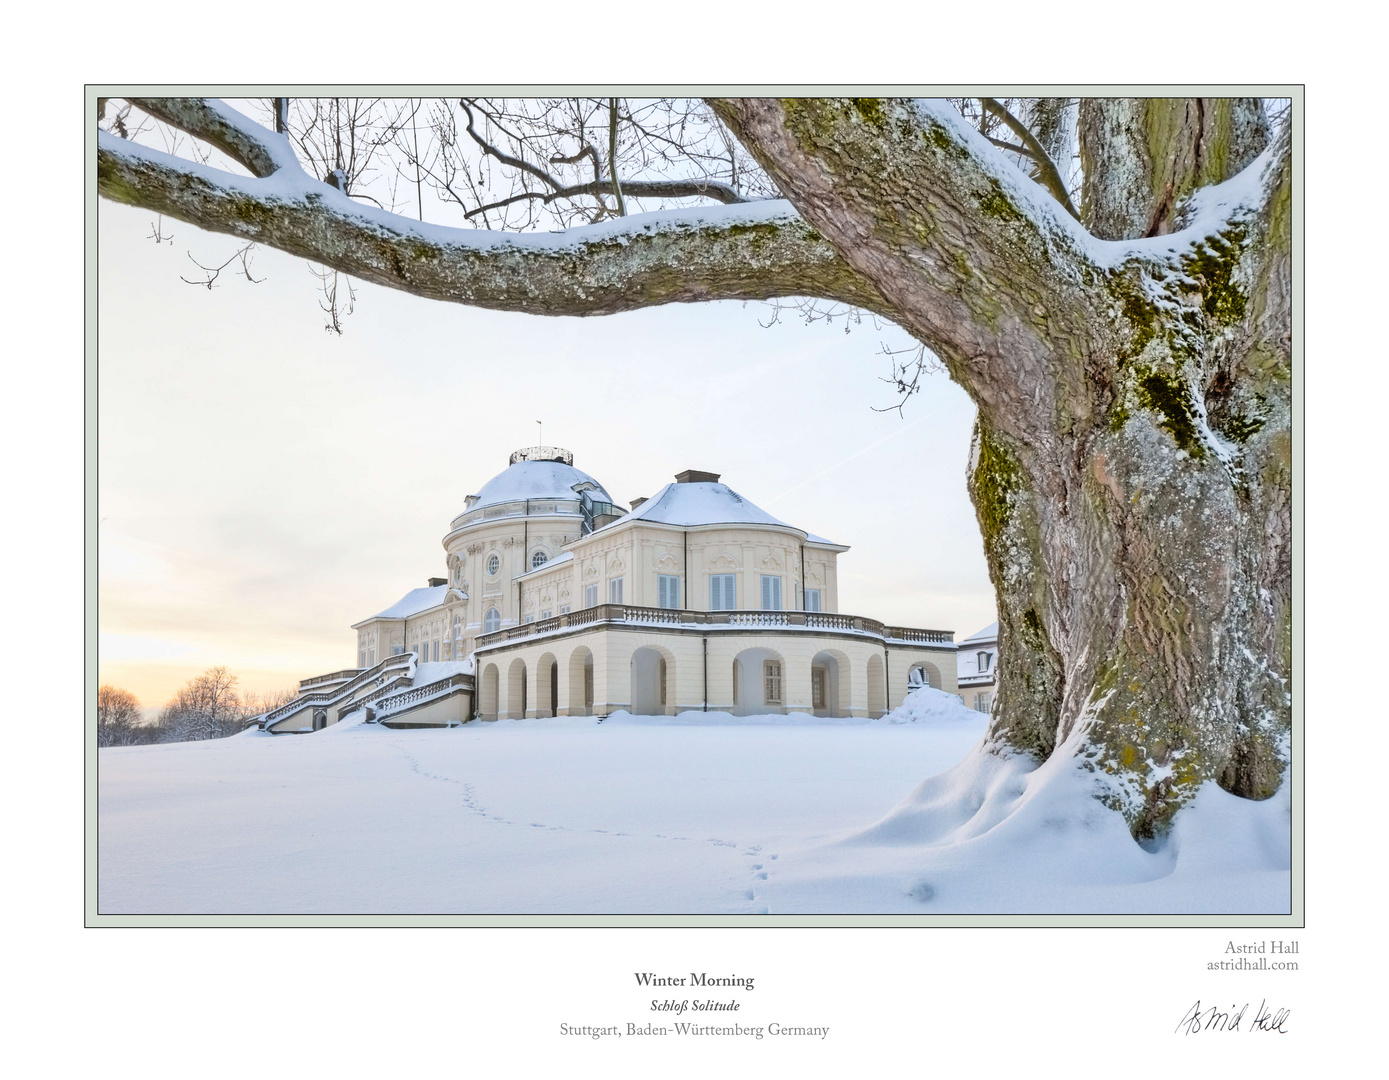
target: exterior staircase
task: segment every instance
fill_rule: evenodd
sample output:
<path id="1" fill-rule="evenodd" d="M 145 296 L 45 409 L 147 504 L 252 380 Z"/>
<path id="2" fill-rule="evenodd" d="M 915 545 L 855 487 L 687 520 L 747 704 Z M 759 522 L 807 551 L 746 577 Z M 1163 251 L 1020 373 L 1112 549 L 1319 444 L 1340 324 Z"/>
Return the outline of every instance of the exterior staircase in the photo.
<path id="1" fill-rule="evenodd" d="M 391 727 L 451 727 L 472 717 L 473 681 L 472 671 L 453 671 L 441 677 L 420 682 L 418 654 L 411 652 L 391 656 L 369 668 L 344 670 L 301 681 L 298 697 L 247 722 L 273 734 L 310 733 L 338 723 L 350 713 L 364 709 L 366 722 Z"/>

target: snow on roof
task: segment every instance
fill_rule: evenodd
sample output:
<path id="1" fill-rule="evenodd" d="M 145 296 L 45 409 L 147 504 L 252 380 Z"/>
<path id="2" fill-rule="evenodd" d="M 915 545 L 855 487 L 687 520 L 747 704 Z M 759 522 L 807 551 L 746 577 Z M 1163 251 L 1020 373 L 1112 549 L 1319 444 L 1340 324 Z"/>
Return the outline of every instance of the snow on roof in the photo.
<path id="1" fill-rule="evenodd" d="M 594 486 L 592 497 L 601 501 L 613 501 L 611 496 L 593 477 L 569 465 L 556 461 L 521 461 L 512 465 L 486 483 L 478 493 L 477 500 L 470 509 L 526 499 L 577 499 L 575 486 L 586 483 Z"/>
<path id="2" fill-rule="evenodd" d="M 959 643 L 961 647 L 974 642 L 987 641 L 993 641 L 997 639 L 998 635 L 998 622 L 997 620 Z"/>
<path id="3" fill-rule="evenodd" d="M 517 577 L 524 577 L 534 574 L 539 574 L 560 564 L 574 560 L 574 555 L 572 551 L 565 551 L 564 553 L 546 562 L 539 567 L 527 571 Z"/>
<path id="4" fill-rule="evenodd" d="M 763 524 L 794 528 L 762 510 L 724 484 L 702 483 L 670 483 L 634 511 L 622 518 L 622 522 L 640 520 L 682 526 L 718 524 Z"/>
<path id="5" fill-rule="evenodd" d="M 442 604 L 449 587 L 445 585 L 414 589 L 393 605 L 370 618 L 404 618 Z"/>

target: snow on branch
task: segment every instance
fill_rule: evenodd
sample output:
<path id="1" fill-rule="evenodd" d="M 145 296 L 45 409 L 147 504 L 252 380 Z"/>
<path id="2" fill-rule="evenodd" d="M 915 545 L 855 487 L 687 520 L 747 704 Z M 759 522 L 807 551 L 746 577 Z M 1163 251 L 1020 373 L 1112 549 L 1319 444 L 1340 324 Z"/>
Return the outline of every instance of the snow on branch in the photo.
<path id="1" fill-rule="evenodd" d="M 497 309 L 556 315 L 597 315 L 672 302 L 816 295 L 882 311 L 885 303 L 785 201 L 770 200 L 641 214 L 557 233 L 506 233 L 443 227 L 362 205 L 299 168 L 286 141 L 225 106 L 164 108 L 186 130 L 226 148 L 256 172 L 278 163 L 266 176 L 244 177 L 157 151 L 103 132 L 98 132 L 98 189 L 102 197 L 159 212 L 202 228 L 270 246 L 365 280 L 431 298 Z"/>
<path id="2" fill-rule="evenodd" d="M 215 147 L 248 169 L 255 177 L 266 177 L 286 166 L 298 172 L 300 167 L 287 138 L 269 130 L 220 101 L 200 98 L 129 98 L 130 102 L 143 111 Z"/>

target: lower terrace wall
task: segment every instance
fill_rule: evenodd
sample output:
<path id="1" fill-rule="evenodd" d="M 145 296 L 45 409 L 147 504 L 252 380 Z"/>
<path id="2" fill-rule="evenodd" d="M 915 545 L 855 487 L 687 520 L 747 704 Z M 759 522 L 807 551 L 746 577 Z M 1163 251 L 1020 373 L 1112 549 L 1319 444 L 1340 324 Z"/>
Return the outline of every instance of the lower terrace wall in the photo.
<path id="1" fill-rule="evenodd" d="M 379 717 L 378 722 L 387 727 L 436 726 L 442 727 L 467 722 L 472 716 L 472 693 L 466 690 L 461 690 L 416 707 Z"/>
<path id="2" fill-rule="evenodd" d="M 828 716 L 879 716 L 902 703 L 908 691 L 908 672 L 921 666 L 932 686 L 956 694 L 954 643 L 936 646 L 885 640 L 868 634 L 815 630 L 794 632 L 751 629 L 682 630 L 609 622 L 586 628 L 498 645 L 477 652 L 478 715 L 485 719 L 516 719 L 560 715 L 607 715 L 622 709 L 644 715 L 673 715 L 685 711 L 726 711 L 744 714 L 802 712 Z M 780 700 L 766 701 L 768 660 L 780 667 Z"/>

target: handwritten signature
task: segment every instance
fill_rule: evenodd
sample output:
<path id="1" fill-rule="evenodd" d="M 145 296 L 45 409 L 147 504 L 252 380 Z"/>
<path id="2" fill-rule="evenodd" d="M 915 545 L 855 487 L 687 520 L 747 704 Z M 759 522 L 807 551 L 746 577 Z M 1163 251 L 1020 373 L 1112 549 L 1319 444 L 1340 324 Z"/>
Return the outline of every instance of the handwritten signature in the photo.
<path id="1" fill-rule="evenodd" d="M 1286 1026 L 1290 1013 L 1289 1009 L 1280 1008 L 1272 1010 L 1267 1006 L 1266 1000 L 1261 1000 L 1258 1009 L 1245 1028 L 1245 1023 L 1249 1005 L 1232 1006 L 1228 1012 L 1214 1006 L 1203 1009 L 1199 999 L 1186 1013 L 1174 1032 L 1193 1036 L 1205 1032 L 1231 1032 L 1245 1030 L 1253 1032 L 1288 1034 Z"/>

